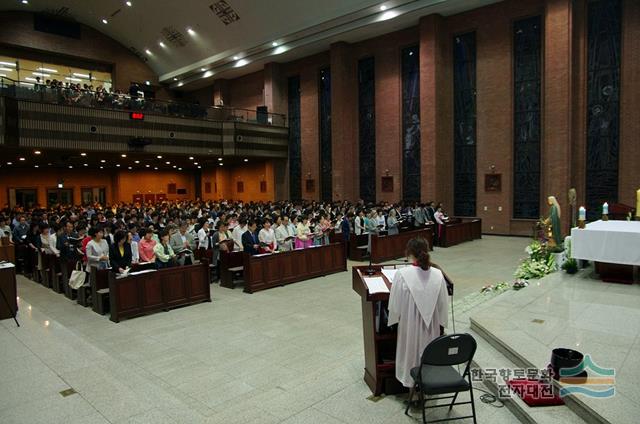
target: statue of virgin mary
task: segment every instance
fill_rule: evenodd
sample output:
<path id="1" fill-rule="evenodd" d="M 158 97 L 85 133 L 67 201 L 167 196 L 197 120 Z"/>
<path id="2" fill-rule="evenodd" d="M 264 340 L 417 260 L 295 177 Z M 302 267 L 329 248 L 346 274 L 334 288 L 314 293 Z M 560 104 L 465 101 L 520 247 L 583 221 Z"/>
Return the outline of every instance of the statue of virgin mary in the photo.
<path id="1" fill-rule="evenodd" d="M 548 204 L 550 207 L 549 217 L 544 222 L 551 227 L 551 231 L 550 244 L 557 246 L 562 246 L 562 239 L 560 218 L 561 216 L 561 209 L 559 204 L 555 196 L 548 196 Z"/>

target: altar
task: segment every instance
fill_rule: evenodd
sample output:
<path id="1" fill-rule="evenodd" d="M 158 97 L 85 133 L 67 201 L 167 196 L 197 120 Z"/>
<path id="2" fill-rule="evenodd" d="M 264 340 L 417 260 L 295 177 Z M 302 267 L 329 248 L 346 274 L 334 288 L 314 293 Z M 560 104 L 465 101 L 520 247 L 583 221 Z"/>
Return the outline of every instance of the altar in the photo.
<path id="1" fill-rule="evenodd" d="M 630 283 L 637 281 L 640 262 L 640 221 L 628 221 L 616 220 L 604 221 L 600 220 L 585 225 L 585 229 L 573 228 L 571 232 L 571 256 L 576 259 L 593 261 L 599 274 L 604 281 Z"/>

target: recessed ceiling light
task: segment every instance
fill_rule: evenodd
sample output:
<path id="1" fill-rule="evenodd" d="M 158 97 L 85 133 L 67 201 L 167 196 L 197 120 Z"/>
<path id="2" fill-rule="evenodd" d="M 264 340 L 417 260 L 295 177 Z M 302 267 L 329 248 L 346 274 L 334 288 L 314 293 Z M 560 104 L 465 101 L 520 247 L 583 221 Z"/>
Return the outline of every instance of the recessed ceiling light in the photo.
<path id="1" fill-rule="evenodd" d="M 237 56 L 233 56 L 233 60 L 237 60 L 240 58 Z"/>
<path id="2" fill-rule="evenodd" d="M 120 167 L 120 164 L 116 164 L 116 167 Z"/>
<path id="3" fill-rule="evenodd" d="M 88 164 L 86 163 L 84 163 L 83 166 L 88 167 Z"/>
<path id="4" fill-rule="evenodd" d="M 175 165 L 173 165 L 174 170 L 176 168 L 178 167 Z"/>
<path id="5" fill-rule="evenodd" d="M 132 2 L 130 1 L 126 1 L 125 4 L 129 7 L 133 6 L 132 5 Z"/>
<path id="6" fill-rule="evenodd" d="M 245 157 L 244 162 L 248 162 L 248 159 L 246 158 Z"/>
<path id="7" fill-rule="evenodd" d="M 149 49 L 145 49 L 145 53 L 148 55 L 152 55 L 152 53 Z"/>
<path id="8" fill-rule="evenodd" d="M 39 168 L 39 165 L 34 165 L 34 168 Z"/>
<path id="9" fill-rule="evenodd" d="M 106 163 L 106 160 L 105 159 L 101 159 L 100 162 L 102 163 Z"/>
<path id="10" fill-rule="evenodd" d="M 84 157 L 88 155 L 87 154 L 83 152 L 79 154 Z"/>
<path id="11" fill-rule="evenodd" d="M 199 163 L 198 162 L 194 162 L 194 165 L 198 165 Z"/>
<path id="12" fill-rule="evenodd" d="M 162 159 L 162 155 L 157 155 L 158 160 L 159 159 Z"/>
<path id="13" fill-rule="evenodd" d="M 199 166 L 196 168 L 200 169 L 203 167 Z"/>
<path id="14" fill-rule="evenodd" d="M 380 8 L 381 11 L 385 11 L 387 8 L 387 6 L 383 5 L 381 5 Z"/>
<path id="15" fill-rule="evenodd" d="M 169 161 L 164 162 L 168 165 L 172 162 Z"/>
<path id="16" fill-rule="evenodd" d="M 173 80 L 176 81 L 179 79 L 176 77 L 174 77 Z"/>
<path id="17" fill-rule="evenodd" d="M 25 5 L 28 4 L 28 0 L 23 0 L 21 1 L 23 5 L 24 3 Z"/>
<path id="18" fill-rule="evenodd" d="M 33 154 L 40 155 L 41 153 L 41 151 L 37 150 L 33 152 L 35 153 Z"/>
<path id="19" fill-rule="evenodd" d="M 130 170 L 132 170 L 132 167 L 130 166 L 127 168 Z"/>
<path id="20" fill-rule="evenodd" d="M 134 163 L 138 164 L 141 162 L 139 160 L 135 160 Z"/>
<path id="21" fill-rule="evenodd" d="M 148 168 L 151 166 L 148 164 L 147 164 L 144 166 Z"/>
<path id="22" fill-rule="evenodd" d="M 158 170 L 158 167 L 154 167 L 154 170 Z"/>
<path id="23" fill-rule="evenodd" d="M 69 165 L 68 168 L 71 169 L 74 167 L 71 165 Z"/>
<path id="24" fill-rule="evenodd" d="M 103 25 L 104 24 L 108 24 L 108 20 L 104 18 L 102 20 Z"/>
<path id="25" fill-rule="evenodd" d="M 273 43 L 272 41 L 272 46 L 275 47 L 279 46 L 278 45 L 278 44 L 275 40 Z"/>
<path id="26" fill-rule="evenodd" d="M 20 161 L 24 161 L 27 159 L 23 157 L 20 157 L 19 159 Z"/>
<path id="27" fill-rule="evenodd" d="M 8 161 L 10 162 L 7 162 L 7 165 L 12 165 L 12 162 Z"/>
<path id="28" fill-rule="evenodd" d="M 183 82 L 179 82 L 178 85 L 178 87 L 180 87 L 184 85 Z"/>
<path id="29" fill-rule="evenodd" d="M 189 160 L 194 160 L 194 158 L 195 157 L 191 156 L 190 155 Z"/>
<path id="30" fill-rule="evenodd" d="M 223 166 L 223 163 L 221 162 L 220 161 L 219 166 Z"/>
<path id="31" fill-rule="evenodd" d="M 160 47 L 164 48 L 167 46 L 161 41 L 158 43 Z"/>
<path id="32" fill-rule="evenodd" d="M 104 167 L 102 166 L 100 166 L 99 169 L 104 169 Z"/>
<path id="33" fill-rule="evenodd" d="M 188 27 L 187 30 L 188 33 L 193 36 L 194 34 L 195 36 L 195 32 L 192 28 Z"/>
<path id="34" fill-rule="evenodd" d="M 121 154 L 122 159 L 123 158 L 126 158 L 128 156 L 125 154 Z"/>
<path id="35" fill-rule="evenodd" d="M 218 161 L 222 161 L 224 159 L 220 157 L 219 156 Z"/>
<path id="36" fill-rule="evenodd" d="M 235 67 L 240 67 L 244 66 L 249 63 L 246 59 L 241 59 L 236 62 Z"/>
<path id="37" fill-rule="evenodd" d="M 205 72 L 206 70 L 206 68 L 200 68 L 200 71 Z"/>
<path id="38" fill-rule="evenodd" d="M 146 80 L 145 83 L 148 87 L 150 85 L 150 81 Z"/>
<path id="39" fill-rule="evenodd" d="M 182 167 L 181 167 L 177 169 L 180 171 L 182 171 Z"/>

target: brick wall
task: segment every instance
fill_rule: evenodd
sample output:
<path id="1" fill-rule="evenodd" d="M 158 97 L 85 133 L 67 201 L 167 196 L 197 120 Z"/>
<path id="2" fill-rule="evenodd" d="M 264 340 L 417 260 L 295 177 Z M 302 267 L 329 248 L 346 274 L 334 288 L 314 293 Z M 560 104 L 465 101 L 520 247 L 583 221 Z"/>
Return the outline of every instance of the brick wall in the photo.
<path id="1" fill-rule="evenodd" d="M 255 111 L 256 107 L 264 104 L 264 98 L 263 94 L 264 86 L 264 71 L 259 71 L 229 81 L 229 99 L 224 99 L 224 105 L 242 109 L 247 109 Z"/>

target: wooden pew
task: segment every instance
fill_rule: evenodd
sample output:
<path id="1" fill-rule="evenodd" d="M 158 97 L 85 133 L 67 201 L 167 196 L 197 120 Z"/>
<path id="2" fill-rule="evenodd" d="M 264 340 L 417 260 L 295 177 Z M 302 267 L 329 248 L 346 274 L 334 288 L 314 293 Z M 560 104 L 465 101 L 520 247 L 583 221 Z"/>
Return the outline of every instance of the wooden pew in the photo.
<path id="1" fill-rule="evenodd" d="M 9 242 L 9 237 L 2 237 L 0 240 L 0 261 L 7 261 L 16 264 L 16 255 L 15 246 Z"/>
<path id="2" fill-rule="evenodd" d="M 257 255 L 244 254 L 243 258 L 244 270 L 244 292 L 253 293 L 257 291 L 344 271 L 347 269 L 343 243 L 334 243 L 329 245 L 317 246 L 305 249 L 296 249 L 292 251 Z"/>
<path id="3" fill-rule="evenodd" d="M 234 274 L 243 272 L 243 251 L 234 251 L 228 252 L 220 251 L 220 286 L 233 289 L 235 287 L 234 282 Z"/>
<path id="4" fill-rule="evenodd" d="M 438 226 L 435 231 L 440 231 L 438 242 L 439 247 L 450 247 L 464 242 L 482 238 L 481 237 L 482 231 L 482 222 L 480 218 L 450 218 L 450 220 L 443 225 Z"/>
<path id="5" fill-rule="evenodd" d="M 107 269 L 99 270 L 92 266 L 90 276 L 90 288 L 92 300 L 91 304 L 93 311 L 103 315 L 109 310 L 109 276 L 112 272 L 111 268 Z M 147 262 L 145 263 L 140 263 L 132 264 L 131 272 L 134 272 L 144 270 L 155 269 L 156 267 L 153 262 Z"/>
<path id="6" fill-rule="evenodd" d="M 150 271 L 121 278 L 116 278 L 116 274 L 109 272 L 110 320 L 116 323 L 123 319 L 144 315 L 160 311 L 167 311 L 173 308 L 203 302 L 211 302 L 209 278 L 209 265 L 207 261 L 203 261 L 198 264 Z"/>
<path id="7" fill-rule="evenodd" d="M 355 261 L 364 261 L 367 254 L 368 240 L 369 235 L 365 234 L 355 235 L 355 232 L 350 234 L 349 246 L 348 259 Z"/>
<path id="8" fill-rule="evenodd" d="M 406 248 L 408 241 L 414 238 L 419 237 L 424 238 L 429 244 L 430 249 L 433 250 L 433 226 L 428 226 L 423 228 L 410 231 L 406 231 L 395 235 L 372 235 L 371 246 L 371 259 L 372 263 L 378 263 L 399 258 L 405 256 Z"/>

